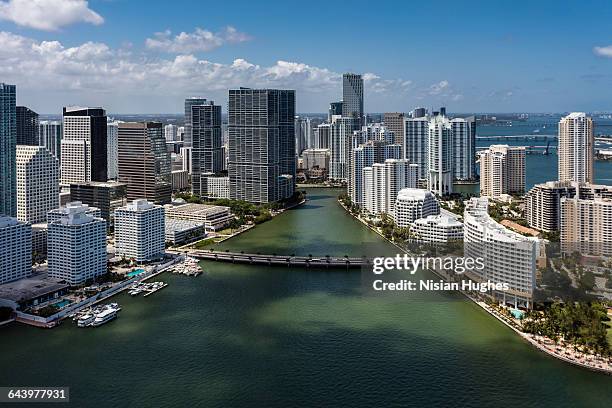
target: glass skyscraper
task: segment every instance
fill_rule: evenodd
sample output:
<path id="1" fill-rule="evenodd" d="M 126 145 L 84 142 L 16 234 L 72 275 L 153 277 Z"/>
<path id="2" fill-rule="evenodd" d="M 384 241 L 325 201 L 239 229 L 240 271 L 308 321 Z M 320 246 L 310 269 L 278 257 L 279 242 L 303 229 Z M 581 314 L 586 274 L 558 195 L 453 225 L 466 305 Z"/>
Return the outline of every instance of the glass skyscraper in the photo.
<path id="1" fill-rule="evenodd" d="M 230 182 L 230 198 L 258 203 L 267 203 L 290 197 L 294 191 L 296 168 L 295 143 L 295 90 L 257 89 L 239 88 L 229 91 L 229 159 L 228 170 Z"/>
<path id="2" fill-rule="evenodd" d="M 16 86 L 0 83 L 0 213 L 8 216 L 15 217 L 17 212 L 16 207 Z"/>
<path id="3" fill-rule="evenodd" d="M 363 84 L 363 80 L 361 75 L 350 73 L 345 73 L 343 76 L 343 91 L 342 112 L 342 116 L 345 117 L 359 118 L 361 123 L 363 124 L 364 109 L 363 95 L 364 97 Z"/>

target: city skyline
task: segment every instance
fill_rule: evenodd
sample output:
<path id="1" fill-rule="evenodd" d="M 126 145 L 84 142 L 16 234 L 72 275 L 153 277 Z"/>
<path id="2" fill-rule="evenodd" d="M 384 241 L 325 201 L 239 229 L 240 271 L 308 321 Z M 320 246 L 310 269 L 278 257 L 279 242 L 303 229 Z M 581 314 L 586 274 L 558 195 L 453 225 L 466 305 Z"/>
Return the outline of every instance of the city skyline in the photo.
<path id="1" fill-rule="evenodd" d="M 417 106 L 449 106 L 453 112 L 502 112 L 601 111 L 612 110 L 605 92 L 612 80 L 609 74 L 612 35 L 606 27 L 610 12 L 598 0 L 560 8 L 549 2 L 517 3 L 505 8 L 485 2 L 420 4 L 417 8 L 382 3 L 379 7 L 356 3 L 341 22 L 323 3 L 313 2 L 301 12 L 306 15 L 328 13 L 329 19 L 295 18 L 295 8 L 276 2 L 263 11 L 250 4 L 235 5 L 243 11 L 236 14 L 226 6 L 185 1 L 148 7 L 146 25 L 134 18 L 144 5 L 139 1 L 63 1 L 39 1 L 36 8 L 21 0 L 0 1 L 0 45 L 5 51 L 0 58 L 0 75 L 6 83 L 17 84 L 20 96 L 17 102 L 43 114 L 57 113 L 61 105 L 103 106 L 112 113 L 180 113 L 185 95 L 201 95 L 226 107 L 225 89 L 239 87 L 296 89 L 298 112 L 324 112 L 341 90 L 343 71 L 363 74 L 366 112 L 403 112 Z M 359 24 L 346 23 L 371 18 L 372 12 L 385 23 L 381 29 L 362 31 Z M 329 38 L 350 37 L 360 52 L 346 52 Z M 264 15 L 277 21 L 274 25 L 259 24 Z M 421 63 L 437 59 L 454 63 Z M 485 36 L 473 31 L 476 24 Z M 564 29 L 570 22 L 575 30 Z M 409 18 L 417 11 L 419 19 Z M 469 21 L 460 26 L 455 21 Z M 20 69 L 12 69 L 17 61 Z"/>

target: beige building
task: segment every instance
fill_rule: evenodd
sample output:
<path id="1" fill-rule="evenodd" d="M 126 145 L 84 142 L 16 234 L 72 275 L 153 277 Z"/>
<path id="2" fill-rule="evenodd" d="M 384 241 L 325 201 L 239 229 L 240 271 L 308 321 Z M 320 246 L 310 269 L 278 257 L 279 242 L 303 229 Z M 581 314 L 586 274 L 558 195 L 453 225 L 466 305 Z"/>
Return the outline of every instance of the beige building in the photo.
<path id="1" fill-rule="evenodd" d="M 570 253 L 577 251 L 584 255 L 607 256 L 612 256 L 612 199 L 598 196 L 591 199 L 577 198 L 561 198 L 561 218 L 560 239 L 563 252 Z"/>
<path id="2" fill-rule="evenodd" d="M 560 181 L 593 182 L 593 151 L 594 143 L 592 118 L 586 116 L 586 114 L 581 112 L 573 112 L 560 120 L 558 129 L 559 145 L 558 153 L 559 157 L 558 164 L 558 177 Z"/>
<path id="3" fill-rule="evenodd" d="M 394 112 L 384 113 L 384 124 L 387 129 L 393 132 L 395 144 L 403 145 L 404 141 L 404 113 Z"/>
<path id="4" fill-rule="evenodd" d="M 498 198 L 505 194 L 522 194 L 525 189 L 525 147 L 511 147 L 507 145 L 491 145 L 488 149 L 479 152 L 480 170 L 480 195 L 493 198 Z"/>

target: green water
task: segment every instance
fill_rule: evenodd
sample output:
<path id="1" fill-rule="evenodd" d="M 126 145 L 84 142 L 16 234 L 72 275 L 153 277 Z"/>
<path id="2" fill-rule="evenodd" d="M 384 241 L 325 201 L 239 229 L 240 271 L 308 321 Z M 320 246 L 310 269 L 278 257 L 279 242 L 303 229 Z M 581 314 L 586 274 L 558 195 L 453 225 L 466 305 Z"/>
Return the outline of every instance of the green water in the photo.
<path id="1" fill-rule="evenodd" d="M 70 321 L 51 331 L 16 325 L 0 328 L 0 386 L 71 386 L 71 407 L 243 407 L 342 406 L 489 407 L 612 407 L 612 378 L 562 363 L 531 348 L 511 331 L 460 296 L 429 293 L 380 296 L 363 292 L 360 271 L 321 271 L 287 268 L 205 263 L 206 274 L 196 278 L 167 274 L 160 278 L 170 286 L 147 298 L 132 298 L 125 294 L 112 298 L 123 306 L 118 319 L 97 329 L 77 329 Z M 372 250 L 393 254 L 394 249 L 344 213 L 334 200 L 338 191 L 311 188 L 308 205 L 292 210 L 217 248 L 270 253 L 357 255 Z"/>

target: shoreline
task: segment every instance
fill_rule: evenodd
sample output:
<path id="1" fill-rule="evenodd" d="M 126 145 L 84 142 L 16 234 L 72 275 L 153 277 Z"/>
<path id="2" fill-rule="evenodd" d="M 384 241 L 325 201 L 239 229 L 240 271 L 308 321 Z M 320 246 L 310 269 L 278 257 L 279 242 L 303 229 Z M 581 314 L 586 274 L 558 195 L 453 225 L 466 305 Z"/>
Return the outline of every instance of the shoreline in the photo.
<path id="1" fill-rule="evenodd" d="M 565 346 L 559 346 L 550 339 L 544 337 L 522 332 L 511 324 L 503 317 L 485 303 L 472 296 L 468 293 L 461 291 L 457 291 L 482 309 L 519 335 L 520 337 L 538 350 L 550 356 L 578 367 L 605 374 L 612 375 L 612 364 L 608 362 L 608 368 L 596 366 L 579 361 L 555 352 L 557 347 L 566 348 Z M 383 236 L 376 228 L 371 226 L 361 218 L 352 214 L 344 204 L 339 200 L 336 201 L 339 203 L 348 215 L 357 220 L 386 241 L 393 245 L 401 251 L 410 255 L 410 253 L 396 243 Z M 539 342 L 538 337 L 545 341 L 549 341 L 554 349 L 549 349 L 546 345 Z M 434 270 L 428 269 L 428 271 L 441 278 L 446 278 Z"/>

